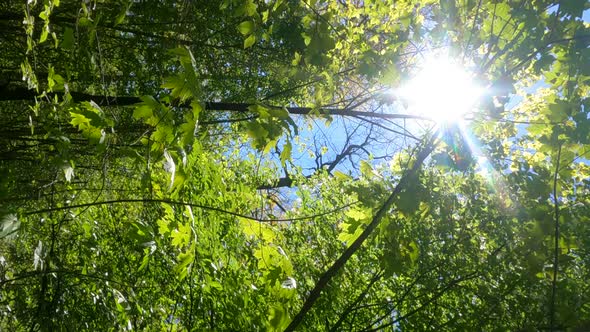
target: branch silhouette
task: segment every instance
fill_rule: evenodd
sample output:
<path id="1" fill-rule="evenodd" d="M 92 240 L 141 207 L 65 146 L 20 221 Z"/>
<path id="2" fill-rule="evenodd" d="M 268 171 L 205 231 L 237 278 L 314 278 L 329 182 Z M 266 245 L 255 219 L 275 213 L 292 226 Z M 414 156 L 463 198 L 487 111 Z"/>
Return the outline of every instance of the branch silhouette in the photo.
<path id="1" fill-rule="evenodd" d="M 395 201 L 397 195 L 405 189 L 411 179 L 418 171 L 424 161 L 436 147 L 438 140 L 438 130 L 428 139 L 424 146 L 418 154 L 413 164 L 402 177 L 386 201 L 376 213 L 371 221 L 356 240 L 349 246 L 333 264 L 331 267 L 322 274 L 298 313 L 296 315 L 285 330 L 285 332 L 289 332 L 293 331 L 298 327 L 320 296 L 323 291 L 331 280 L 347 262 L 360 248 L 367 238 L 370 236 L 380 223 L 384 216 L 389 212 Z"/>

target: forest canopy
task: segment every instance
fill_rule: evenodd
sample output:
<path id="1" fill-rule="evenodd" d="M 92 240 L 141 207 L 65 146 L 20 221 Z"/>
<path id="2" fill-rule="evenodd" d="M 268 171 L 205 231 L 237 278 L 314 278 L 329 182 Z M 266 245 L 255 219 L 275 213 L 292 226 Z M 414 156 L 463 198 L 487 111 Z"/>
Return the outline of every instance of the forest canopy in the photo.
<path id="1" fill-rule="evenodd" d="M 0 331 L 248 330 L 307 331 L 590 331 L 590 3 L 585 0 L 370 0 L 234 0 L 212 1 L 130 0 L 6 0 L 0 4 Z"/>

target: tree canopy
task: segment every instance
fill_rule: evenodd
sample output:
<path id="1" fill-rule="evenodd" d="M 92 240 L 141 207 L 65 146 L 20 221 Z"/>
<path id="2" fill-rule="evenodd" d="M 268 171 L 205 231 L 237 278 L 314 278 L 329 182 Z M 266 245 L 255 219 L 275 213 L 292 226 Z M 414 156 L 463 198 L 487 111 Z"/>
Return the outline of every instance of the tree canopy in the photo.
<path id="1" fill-rule="evenodd" d="M 587 16 L 590 5 L 586 0 L 332 0 L 264 0 L 181 1 L 161 0 L 8 0 L 0 3 L 0 325 L 0 331 L 100 330 L 195 331 L 199 330 L 404 331 L 585 331 L 590 329 L 590 26 Z M 445 121 L 417 111 L 398 91 L 409 84 L 427 57 L 449 58 L 467 70 L 483 91 L 459 121 Z M 417 96 L 443 109 L 434 85 Z M 455 101 L 474 97 L 466 89 Z M 452 73 L 440 85 L 452 85 Z"/>

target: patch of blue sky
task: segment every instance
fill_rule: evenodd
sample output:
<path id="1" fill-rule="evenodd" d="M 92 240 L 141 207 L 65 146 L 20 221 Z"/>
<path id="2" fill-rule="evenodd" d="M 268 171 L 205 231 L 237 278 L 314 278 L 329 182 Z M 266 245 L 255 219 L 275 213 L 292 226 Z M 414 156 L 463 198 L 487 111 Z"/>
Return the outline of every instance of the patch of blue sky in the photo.
<path id="1" fill-rule="evenodd" d="M 368 130 L 379 130 L 376 126 L 372 128 L 361 120 L 335 116 L 329 124 L 323 118 L 314 118 L 294 115 L 300 131 L 298 138 L 293 141 L 292 159 L 293 163 L 301 167 L 303 175 L 311 175 L 317 168 L 330 162 L 350 144 L 357 144 L 363 140 Z M 334 169 L 354 176 L 358 175 L 358 171 L 354 166 L 361 159 L 369 159 L 383 155 L 393 155 L 397 152 L 416 143 L 414 140 L 381 130 L 375 141 L 376 145 L 371 147 L 371 155 L 362 153 L 345 162 L 341 163 Z M 381 125 L 412 133 L 415 137 L 420 137 L 426 132 L 433 129 L 427 123 L 414 120 L 396 121 L 396 124 L 388 123 L 382 120 L 376 120 Z M 505 106 L 508 110 L 515 108 L 524 101 L 524 97 L 515 94 L 510 96 L 509 101 Z M 385 113 L 402 113 L 406 111 L 401 103 L 394 103 L 383 108 Z M 526 93 L 534 93 L 540 89 L 550 87 L 545 81 L 539 81 L 525 88 Z M 517 138 L 527 134 L 527 124 L 519 124 Z M 590 9 L 585 9 L 581 18 L 585 22 L 590 23 Z M 349 137 L 352 130 L 356 126 L 363 126 L 364 130 Z M 557 6 L 552 6 L 546 10 L 551 14 L 557 10 Z M 280 165 L 278 155 L 271 156 L 271 160 Z M 280 168 L 277 175 L 284 176 L 284 172 Z M 381 163 L 379 159 L 373 159 L 374 164 Z M 279 146 L 283 145 L 285 141 L 281 140 Z M 288 171 L 291 166 L 287 166 Z"/>

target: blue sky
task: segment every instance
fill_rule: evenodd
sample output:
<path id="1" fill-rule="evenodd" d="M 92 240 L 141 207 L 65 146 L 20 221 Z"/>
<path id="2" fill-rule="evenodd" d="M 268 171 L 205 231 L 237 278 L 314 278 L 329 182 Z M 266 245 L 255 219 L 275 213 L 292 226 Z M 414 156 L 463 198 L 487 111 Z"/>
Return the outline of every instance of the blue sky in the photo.
<path id="1" fill-rule="evenodd" d="M 345 143 L 346 136 L 345 129 L 346 125 L 349 129 L 362 121 L 355 119 L 345 119 L 335 116 L 331 125 L 326 125 L 324 119 L 306 119 L 303 117 L 296 117 L 297 124 L 301 128 L 299 140 L 301 144 L 293 144 L 293 159 L 296 165 L 300 165 L 305 169 L 304 174 L 308 175 L 315 166 L 315 156 L 312 151 L 316 149 L 321 150 L 323 146 L 328 152 L 323 156 L 322 161 L 325 162 L 333 160 L 336 154 L 340 152 Z M 370 149 L 374 154 L 383 153 L 394 154 L 392 149 L 399 150 L 402 148 L 415 143 L 411 140 L 405 140 L 391 133 L 390 144 L 384 143 Z M 510 101 L 507 105 L 507 108 L 512 108 L 519 104 L 523 99 L 518 96 L 511 96 Z M 336 169 L 346 172 L 350 171 L 355 172 L 347 163 L 340 166 Z M 417 132 L 420 128 L 408 120 L 408 129 L 413 132 Z M 583 14 L 583 20 L 590 23 L 590 10 L 585 10 Z M 530 87 L 534 90 L 546 86 L 543 82 L 539 82 Z M 392 107 L 391 112 L 404 112 L 404 110 L 399 110 L 399 104 L 395 107 Z M 362 141 L 363 136 L 358 134 L 356 145 L 359 139 Z M 391 126 L 378 120 L 376 120 L 382 124 Z M 382 138 L 387 141 L 387 136 Z M 363 159 L 368 158 L 364 154 Z M 555 10 L 552 7 L 549 11 Z M 358 164 L 358 159 L 354 161 Z M 312 129 L 308 130 L 309 125 Z"/>

